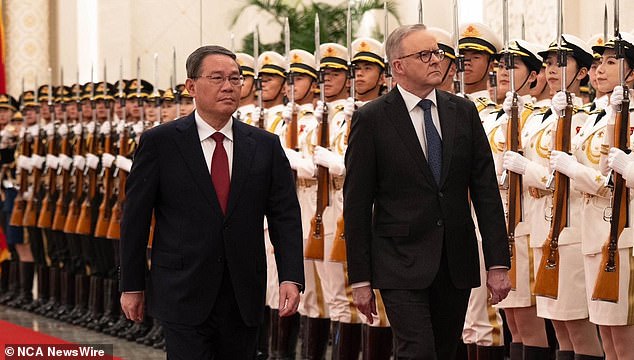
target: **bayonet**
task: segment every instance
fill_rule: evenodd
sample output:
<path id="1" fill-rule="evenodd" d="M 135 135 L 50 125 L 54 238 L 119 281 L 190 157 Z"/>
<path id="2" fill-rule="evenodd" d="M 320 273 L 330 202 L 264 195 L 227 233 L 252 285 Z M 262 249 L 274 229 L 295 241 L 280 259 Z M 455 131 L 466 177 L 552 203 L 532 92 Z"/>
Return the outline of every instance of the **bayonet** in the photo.
<path id="1" fill-rule="evenodd" d="M 264 128 L 264 112 L 262 94 L 262 81 L 259 74 L 259 66 L 258 62 L 259 54 L 259 29 L 257 24 L 254 30 L 253 44 L 254 60 L 254 65 L 256 93 L 258 98 L 259 117 L 258 120 L 258 127 L 262 129 Z"/>
<path id="2" fill-rule="evenodd" d="M 383 8 L 384 8 L 384 26 L 383 31 L 384 29 L 383 36 L 384 53 L 385 73 L 385 77 L 386 81 L 387 91 L 391 91 L 393 82 L 389 61 L 385 47 L 388 35 L 388 17 L 387 0 L 385 0 Z"/>
<path id="3" fill-rule="evenodd" d="M 347 15 L 346 36 L 346 46 L 348 53 L 348 77 L 350 81 L 350 97 L 355 98 L 356 96 L 355 75 L 355 67 L 351 60 L 353 55 L 352 50 L 352 28 L 351 5 L 351 1 L 348 1 Z"/>
<path id="4" fill-rule="evenodd" d="M 178 82 L 177 77 L 176 52 L 175 47 L 173 47 L 172 62 L 173 71 L 171 87 L 174 95 L 174 100 L 176 108 L 176 118 L 180 117 L 180 94 L 178 91 L 177 86 Z"/>
<path id="5" fill-rule="evenodd" d="M 608 13 L 607 4 L 608 3 L 604 4 L 604 13 L 603 32 L 603 44 L 607 43 L 608 39 Z"/>
<path id="6" fill-rule="evenodd" d="M 418 20 L 419 24 L 423 24 L 424 23 L 423 10 L 423 1 L 421 0 L 419 0 L 418 9 Z"/>
<path id="7" fill-rule="evenodd" d="M 465 60 L 464 55 L 461 54 L 459 50 L 459 13 L 458 0 L 453 0 L 453 25 L 454 47 L 454 52 L 456 60 L 456 67 L 457 89 L 455 89 L 455 92 L 465 94 L 465 81 L 464 77 L 465 67 Z"/>
<path id="8" fill-rule="evenodd" d="M 140 119 L 141 123 L 144 123 L 144 114 L 143 101 L 141 95 L 141 89 L 142 83 L 141 85 L 140 70 L 140 57 L 137 57 L 136 72 L 136 77 L 137 87 L 136 91 L 138 107 L 139 107 Z"/>
<path id="9" fill-rule="evenodd" d="M 521 38 L 522 40 L 526 40 L 526 33 L 525 18 L 523 14 L 522 14 L 521 31 Z"/>

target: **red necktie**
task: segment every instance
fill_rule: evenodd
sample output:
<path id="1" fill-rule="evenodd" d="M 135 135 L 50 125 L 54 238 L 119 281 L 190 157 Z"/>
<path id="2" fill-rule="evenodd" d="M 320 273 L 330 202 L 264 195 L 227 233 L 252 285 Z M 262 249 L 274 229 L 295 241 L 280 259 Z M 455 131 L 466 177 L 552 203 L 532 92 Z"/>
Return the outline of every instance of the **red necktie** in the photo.
<path id="1" fill-rule="evenodd" d="M 230 187 L 230 183 L 228 159 L 223 143 L 225 137 L 221 132 L 217 132 L 210 136 L 216 143 L 216 145 L 212 156 L 211 167 L 211 176 L 213 185 L 216 192 L 218 201 L 222 210 L 223 214 L 225 214 L 228 201 Z"/>

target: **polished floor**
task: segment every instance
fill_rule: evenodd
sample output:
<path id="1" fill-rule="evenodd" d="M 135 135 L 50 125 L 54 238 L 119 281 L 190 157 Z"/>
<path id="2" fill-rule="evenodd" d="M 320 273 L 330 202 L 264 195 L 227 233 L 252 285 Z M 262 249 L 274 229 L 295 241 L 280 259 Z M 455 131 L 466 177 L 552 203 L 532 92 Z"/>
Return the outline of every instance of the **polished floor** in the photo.
<path id="1" fill-rule="evenodd" d="M 113 344 L 114 351 L 114 355 L 123 359 L 146 360 L 165 359 L 166 355 L 162 350 L 158 350 L 121 339 L 106 335 L 77 326 L 44 317 L 27 312 L 0 305 L 0 320 L 4 320 L 9 322 L 71 342 L 78 343 L 109 344 Z"/>

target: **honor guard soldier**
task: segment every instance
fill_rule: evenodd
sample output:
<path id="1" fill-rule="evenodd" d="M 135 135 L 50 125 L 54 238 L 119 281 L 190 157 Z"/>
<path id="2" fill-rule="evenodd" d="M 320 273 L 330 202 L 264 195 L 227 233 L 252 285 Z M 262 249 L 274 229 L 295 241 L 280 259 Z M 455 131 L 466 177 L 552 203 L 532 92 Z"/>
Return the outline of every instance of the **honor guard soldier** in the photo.
<path id="1" fill-rule="evenodd" d="M 444 58 L 441 62 L 441 70 L 443 74 L 443 80 L 441 84 L 437 89 L 449 92 L 454 94 L 453 78 L 456 73 L 455 54 L 454 45 L 452 45 L 452 35 L 448 32 L 439 28 L 429 27 L 426 29 L 435 36 L 439 49 L 444 50 Z"/>
<path id="2" fill-rule="evenodd" d="M 629 211 L 621 212 L 614 208 L 610 222 L 618 221 L 626 225 L 619 236 L 613 238 L 610 223 L 600 218 L 588 219 L 588 226 L 598 227 L 602 232 L 599 238 L 589 237 L 597 232 L 586 236 L 582 233 L 582 242 L 586 279 L 586 287 L 590 290 L 588 300 L 590 321 L 598 325 L 606 358 L 626 358 L 631 355 L 631 341 L 634 337 L 634 299 L 631 292 L 634 287 L 634 260 L 633 255 L 634 239 L 631 229 L 632 199 L 631 195 L 622 199 Z M 623 151 L 632 149 L 632 134 L 633 124 L 632 113 L 634 109 L 631 93 L 624 91 L 624 84 L 629 90 L 634 84 L 634 35 L 620 32 L 623 57 L 619 60 L 614 38 L 601 46 L 594 45 L 593 50 L 601 55 L 600 64 L 597 69 L 597 90 L 609 94 L 609 103 L 604 109 L 607 126 L 601 149 L 600 171 L 606 176 L 608 168 L 623 176 L 626 186 L 631 189 L 633 177 L 632 155 L 628 155 Z M 615 287 L 613 299 L 608 299 L 599 294 L 595 294 L 596 290 L 604 287 L 601 273 L 606 272 L 606 252 L 609 259 L 609 250 L 618 253 L 618 261 L 613 272 L 618 274 L 610 286 Z M 618 135 L 617 124 L 625 119 L 629 113 L 629 127 L 624 123 L 619 124 L 622 132 L 627 132 L 625 138 L 630 142 L 619 149 L 615 141 Z M 584 143 L 594 155 L 596 147 L 596 140 L 588 138 Z M 613 178 L 611 199 L 616 199 L 618 189 Z M 606 206 L 613 207 L 618 203 L 614 201 Z M 614 246 L 614 250 L 606 249 L 609 244 Z M 594 115 L 589 115 L 586 126 L 590 120 Z M 605 155 L 610 146 L 609 156 Z M 629 107 L 625 105 L 625 101 L 629 101 Z M 620 71 L 624 77 L 620 80 Z M 579 160 L 583 164 L 588 162 Z"/>
<path id="3" fill-rule="evenodd" d="M 343 185 L 345 173 L 344 157 L 349 124 L 355 108 L 355 103 L 349 92 L 350 87 L 348 59 L 348 51 L 344 46 L 333 43 L 320 44 L 321 61 L 320 66 L 324 74 L 324 94 L 327 104 L 328 111 L 327 118 L 329 126 L 330 143 L 328 148 L 321 146 L 315 147 L 314 162 L 318 165 L 327 167 L 330 178 L 329 205 L 323 213 L 325 237 L 324 253 L 326 257 L 331 253 L 336 241 L 341 241 L 340 237 L 344 236 L 342 227 L 343 223 Z M 351 291 L 350 285 L 347 280 L 345 261 L 341 262 L 335 262 L 325 259 L 324 264 L 329 274 L 324 286 L 328 287 L 332 297 L 329 302 L 331 320 L 335 323 L 333 336 L 333 357 L 338 358 L 356 358 L 360 350 L 363 319 L 348 295 Z M 323 108 L 318 102 L 316 111 L 318 120 L 322 116 Z"/>
<path id="4" fill-rule="evenodd" d="M 240 121 L 245 122 L 250 125 L 255 125 L 254 113 L 256 108 L 256 92 L 254 80 L 255 73 L 254 70 L 254 59 L 251 55 L 244 53 L 236 53 L 236 60 L 240 66 L 241 73 L 244 79 L 241 91 L 240 106 L 235 115 Z"/>
<path id="5" fill-rule="evenodd" d="M 491 112 L 496 111 L 496 104 L 490 99 L 487 87 L 489 71 L 493 71 L 494 65 L 501 43 L 496 34 L 486 25 L 479 23 L 468 23 L 460 26 L 459 45 L 459 51 L 465 58 L 465 71 L 464 76 L 465 80 L 464 89 L 466 97 L 474 102 L 483 122 Z M 499 348 L 504 345 L 503 330 L 503 322 L 498 310 L 492 307 L 487 300 L 488 295 L 486 286 L 484 281 L 480 287 L 472 289 L 465 320 L 462 339 L 474 359 L 479 348 L 483 358 L 485 353 L 499 353 Z M 481 278 L 486 278 L 486 272 L 481 261 Z M 474 221 L 476 225 L 476 236 L 481 240 L 477 230 L 478 225 L 474 216 Z M 477 242 L 481 246 L 481 241 Z"/>
<path id="6" fill-rule="evenodd" d="M 177 115 L 176 111 L 177 109 L 175 101 L 175 95 L 172 88 L 167 88 L 163 93 L 161 97 L 161 122 L 168 122 L 176 119 Z"/>
<path id="7" fill-rule="evenodd" d="M 282 134 L 285 125 L 283 121 L 282 114 L 284 107 L 284 103 L 286 75 L 286 61 L 282 55 L 272 51 L 266 51 L 261 54 L 258 59 L 259 73 L 262 83 L 262 100 L 264 115 L 264 122 L 262 125 L 258 124 L 257 119 L 255 126 L 263 126 L 267 130 L 278 135 Z"/>
<path id="8" fill-rule="evenodd" d="M 177 87 L 177 92 L 179 95 L 179 103 L 180 111 L 178 115 L 180 117 L 188 115 L 195 110 L 195 106 L 194 99 L 189 93 L 184 84 L 178 84 Z"/>
<path id="9" fill-rule="evenodd" d="M 125 119 L 127 114 L 123 114 L 126 110 L 125 103 L 126 89 L 128 85 L 128 81 L 123 79 L 117 81 L 113 84 L 114 90 L 114 98 L 115 100 L 113 104 L 114 108 L 114 122 L 117 123 L 122 120 Z M 123 96 L 123 101 L 121 100 Z"/>
<path id="10" fill-rule="evenodd" d="M 604 39 L 602 34 L 595 34 L 587 41 L 588 45 L 593 51 L 593 62 L 591 67 L 588 72 L 589 77 L 589 81 L 588 85 L 593 96 L 592 101 L 588 107 L 586 107 L 586 112 L 593 112 L 597 107 L 601 108 L 605 108 L 607 105 L 608 98 L 606 94 L 598 90 L 596 75 L 596 70 L 601 62 L 601 55 L 595 49 L 596 46 L 598 50 L 603 47 L 609 39 Z M 596 103 L 597 99 L 601 99 L 599 104 Z"/>
<path id="11" fill-rule="evenodd" d="M 461 54 L 465 56 L 465 95 L 474 102 L 483 120 L 491 111 L 495 110 L 496 104 L 490 97 L 487 88 L 488 78 L 489 72 L 493 71 L 494 62 L 498 52 L 502 47 L 501 42 L 495 33 L 486 25 L 479 23 L 467 23 L 460 26 L 459 50 Z"/>
<path id="12" fill-rule="evenodd" d="M 506 150 L 514 150 L 509 137 L 512 130 L 519 139 L 521 130 L 534 109 L 533 102 L 530 90 L 537 85 L 537 77 L 542 67 L 543 60 L 538 53 L 544 48 L 521 40 L 510 40 L 507 54 L 506 49 L 500 50 L 497 72 L 497 91 L 507 95 L 501 110 L 490 113 L 483 125 L 487 135 L 495 163 L 502 200 L 505 208 L 522 209 L 522 213 L 507 217 L 507 222 L 514 223 L 509 228 L 513 235 L 513 242 L 509 245 L 513 247 L 515 287 L 504 300 L 495 307 L 504 309 L 511 335 L 511 359 L 522 359 L 524 346 L 542 348 L 548 352 L 548 342 L 544 320 L 537 317 L 534 296 L 531 292 L 531 285 L 534 281 L 533 257 L 529 242 L 530 226 L 528 220 L 529 215 L 528 208 L 520 206 L 526 203 L 524 198 L 529 196 L 525 185 L 514 193 L 509 192 L 509 186 L 516 186 L 508 181 L 508 174 L 503 171 L 503 155 Z M 517 118 L 512 118 L 514 96 L 517 96 Z M 510 71 L 506 65 L 513 55 L 514 71 Z M 499 359 L 503 354 L 497 354 Z M 511 73 L 514 77 L 511 82 Z M 512 83 L 515 88 L 511 88 Z"/>
<path id="13" fill-rule="evenodd" d="M 385 83 L 384 75 L 385 67 L 383 56 L 383 46 L 379 41 L 366 37 L 357 39 L 352 42 L 352 50 L 353 56 L 350 62 L 354 64 L 355 78 L 355 91 L 354 98 L 357 102 L 358 106 L 377 98 L 382 94 Z"/>

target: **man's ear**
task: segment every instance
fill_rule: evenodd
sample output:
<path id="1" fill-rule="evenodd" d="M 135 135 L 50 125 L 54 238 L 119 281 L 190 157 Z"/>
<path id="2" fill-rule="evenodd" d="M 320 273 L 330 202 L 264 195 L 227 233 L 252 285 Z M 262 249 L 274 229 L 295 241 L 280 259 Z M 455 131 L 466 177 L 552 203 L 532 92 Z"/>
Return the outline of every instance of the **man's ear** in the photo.
<path id="1" fill-rule="evenodd" d="M 192 97 L 195 97 L 196 92 L 195 89 L 196 89 L 194 80 L 189 78 L 185 80 L 185 87 L 189 93 Z"/>

